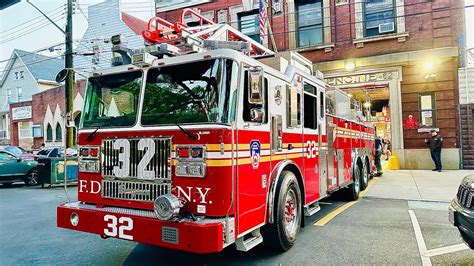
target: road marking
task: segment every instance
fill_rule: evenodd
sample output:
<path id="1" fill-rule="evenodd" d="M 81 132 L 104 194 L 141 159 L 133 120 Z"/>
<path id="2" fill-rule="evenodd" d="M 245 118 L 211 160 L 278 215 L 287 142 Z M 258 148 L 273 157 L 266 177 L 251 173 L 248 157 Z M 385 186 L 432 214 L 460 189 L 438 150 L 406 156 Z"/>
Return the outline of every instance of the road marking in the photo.
<path id="1" fill-rule="evenodd" d="M 360 201 L 359 200 L 355 201 L 349 202 L 339 207 L 333 211 L 331 212 L 321 219 L 314 223 L 315 226 L 323 226 L 325 225 L 335 217 L 350 207 Z"/>
<path id="2" fill-rule="evenodd" d="M 469 248 L 466 244 L 462 243 L 464 244 L 460 244 L 443 247 L 430 250 L 425 253 L 425 255 L 429 256 L 429 257 L 442 255 L 455 252 L 466 250 L 470 249 Z"/>
<path id="3" fill-rule="evenodd" d="M 419 251 L 421 257 L 422 263 L 424 266 L 428 266 L 432 265 L 429 256 L 426 256 L 427 249 L 417 218 L 413 210 L 408 210 L 415 234 L 415 236 Z"/>
<path id="4" fill-rule="evenodd" d="M 370 189 L 374 184 L 377 180 L 376 176 L 373 179 L 369 181 L 369 183 L 367 187 L 364 191 L 359 193 L 359 199 L 356 201 L 349 202 L 337 208 L 313 224 L 315 226 L 323 226 L 325 225 L 338 215 L 352 206 L 360 201 Z"/>
<path id="5" fill-rule="evenodd" d="M 418 246 L 423 266 L 427 266 L 432 265 L 430 257 L 437 256 L 469 249 L 469 247 L 465 244 L 459 244 L 428 250 L 427 249 L 421 230 L 421 229 L 416 216 L 413 210 L 408 210 L 411 220 L 415 232 L 415 236 Z"/>

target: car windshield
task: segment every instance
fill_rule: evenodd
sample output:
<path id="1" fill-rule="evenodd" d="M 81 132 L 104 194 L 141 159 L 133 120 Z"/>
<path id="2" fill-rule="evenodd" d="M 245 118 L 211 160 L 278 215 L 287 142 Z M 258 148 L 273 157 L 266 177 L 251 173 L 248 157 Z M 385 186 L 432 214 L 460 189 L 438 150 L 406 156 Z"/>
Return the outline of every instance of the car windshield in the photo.
<path id="1" fill-rule="evenodd" d="M 203 61 L 159 68 L 150 69 L 147 74 L 143 108 L 141 123 L 144 125 L 157 125 L 181 123 L 229 123 L 233 121 L 235 116 L 235 106 L 237 90 L 238 65 L 234 61 L 226 59 L 214 59 Z"/>
<path id="2" fill-rule="evenodd" d="M 37 154 L 38 155 L 46 155 L 52 150 L 50 149 L 44 149 L 40 150 Z"/>
<path id="3" fill-rule="evenodd" d="M 24 152 L 23 150 L 18 147 L 10 146 L 12 147 L 5 147 L 5 150 L 13 154 L 18 156 L 19 155 L 23 154 Z"/>
<path id="4" fill-rule="evenodd" d="M 85 97 L 85 106 L 82 121 L 82 128 L 93 128 L 105 126 L 130 126 L 134 124 L 136 120 L 139 95 L 142 81 L 143 71 L 131 71 L 128 72 L 89 78 L 87 93 Z"/>

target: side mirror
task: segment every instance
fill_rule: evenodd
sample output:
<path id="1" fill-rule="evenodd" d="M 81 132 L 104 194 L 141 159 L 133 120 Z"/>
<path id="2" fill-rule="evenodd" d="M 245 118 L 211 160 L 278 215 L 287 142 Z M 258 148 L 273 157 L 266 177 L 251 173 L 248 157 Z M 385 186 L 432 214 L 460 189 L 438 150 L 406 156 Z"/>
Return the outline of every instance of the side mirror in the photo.
<path id="1" fill-rule="evenodd" d="M 249 103 L 254 104 L 263 104 L 263 72 L 261 68 L 260 68 L 254 67 L 256 68 L 250 68 L 248 72 L 248 90 L 249 88 L 248 99 Z"/>
<path id="2" fill-rule="evenodd" d="M 18 157 L 16 159 L 17 162 L 21 162 L 22 160 L 22 158 Z"/>
<path id="3" fill-rule="evenodd" d="M 261 108 L 252 108 L 250 111 L 250 118 L 252 122 L 259 123 L 263 123 L 264 119 L 264 114 L 265 116 L 264 110 Z"/>

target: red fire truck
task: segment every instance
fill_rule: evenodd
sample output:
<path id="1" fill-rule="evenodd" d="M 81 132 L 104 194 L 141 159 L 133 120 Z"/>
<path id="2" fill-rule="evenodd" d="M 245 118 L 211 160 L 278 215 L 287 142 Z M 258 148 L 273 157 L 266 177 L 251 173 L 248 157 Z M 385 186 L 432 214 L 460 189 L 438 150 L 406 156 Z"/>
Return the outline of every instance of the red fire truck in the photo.
<path id="1" fill-rule="evenodd" d="M 311 62 L 296 53 L 285 53 L 278 55 L 228 25 L 211 23 L 191 10 L 185 10 L 186 15 L 196 16 L 201 23 L 189 28 L 182 22 L 173 24 L 157 18 L 152 19 L 144 34 L 148 47 L 132 51 L 122 47 L 119 38 L 113 37 L 113 67 L 95 71 L 89 77 L 78 140 L 79 159 L 78 201 L 57 206 L 57 223 L 59 227 L 96 234 L 106 238 L 117 238 L 197 253 L 217 252 L 234 243 L 238 250 L 246 251 L 261 243 L 264 238 L 280 250 L 288 250 L 294 243 L 305 216 L 314 215 L 319 209 L 318 201 L 341 189 L 350 200 L 357 200 L 360 191 L 367 187 L 373 163 L 374 129 L 369 125 L 354 118 L 349 97 L 342 91 L 331 89 L 324 83 L 320 75 L 314 76 Z"/>

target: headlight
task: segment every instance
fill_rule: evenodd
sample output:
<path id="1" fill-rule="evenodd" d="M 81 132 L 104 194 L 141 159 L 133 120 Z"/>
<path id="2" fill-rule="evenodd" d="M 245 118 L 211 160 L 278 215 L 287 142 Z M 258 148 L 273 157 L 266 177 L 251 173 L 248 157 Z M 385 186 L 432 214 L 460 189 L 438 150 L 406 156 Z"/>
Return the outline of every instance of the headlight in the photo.
<path id="1" fill-rule="evenodd" d="M 181 205 L 179 199 L 174 195 L 170 194 L 166 194 L 158 197 L 154 202 L 154 210 L 156 214 L 159 219 L 165 221 L 170 219 L 178 215 Z"/>
<path id="2" fill-rule="evenodd" d="M 180 145 L 176 147 L 176 153 L 175 151 L 177 162 L 175 168 L 175 172 L 176 176 L 187 177 L 204 177 L 206 174 L 206 169 L 207 167 L 205 162 L 206 154 L 206 147 L 203 145 Z"/>
<path id="3" fill-rule="evenodd" d="M 176 176 L 187 177 L 204 177 L 206 174 L 206 168 L 207 168 L 205 163 L 184 162 L 178 161 L 176 164 L 175 172 Z"/>
<path id="4" fill-rule="evenodd" d="M 100 171 L 99 162 L 99 160 L 79 160 L 79 171 L 82 172 L 87 172 L 96 173 Z"/>

